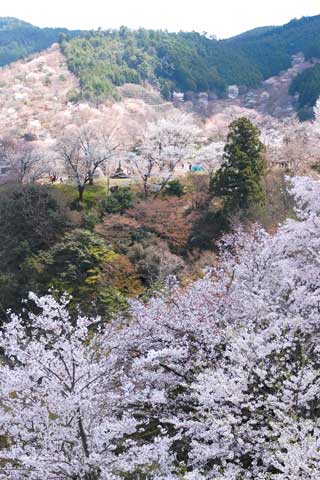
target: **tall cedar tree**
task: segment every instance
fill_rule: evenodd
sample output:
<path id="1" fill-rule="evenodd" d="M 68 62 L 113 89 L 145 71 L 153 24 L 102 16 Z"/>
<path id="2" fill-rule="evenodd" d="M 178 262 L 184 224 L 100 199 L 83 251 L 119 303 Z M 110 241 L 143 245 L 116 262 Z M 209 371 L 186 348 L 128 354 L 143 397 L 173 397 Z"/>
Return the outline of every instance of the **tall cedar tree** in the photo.
<path id="1" fill-rule="evenodd" d="M 224 210 L 229 213 L 231 213 L 239 209 L 247 209 L 250 205 L 255 204 L 262 205 L 265 199 L 264 191 L 261 181 L 265 173 L 266 168 L 265 151 L 265 145 L 259 140 L 260 133 L 259 129 L 253 125 L 249 119 L 243 117 L 231 123 L 228 129 L 230 129 L 224 151 L 224 163 L 213 178 L 211 185 L 211 190 L 214 196 L 222 198 Z"/>

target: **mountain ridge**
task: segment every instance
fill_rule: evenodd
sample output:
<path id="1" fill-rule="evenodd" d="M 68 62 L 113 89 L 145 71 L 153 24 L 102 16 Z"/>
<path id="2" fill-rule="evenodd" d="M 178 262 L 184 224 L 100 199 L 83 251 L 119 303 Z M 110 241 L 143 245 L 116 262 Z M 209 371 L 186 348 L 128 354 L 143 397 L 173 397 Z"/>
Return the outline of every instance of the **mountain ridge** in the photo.
<path id="1" fill-rule="evenodd" d="M 245 31 L 242 33 L 229 37 L 222 39 L 225 41 L 229 41 L 246 38 L 256 37 L 265 34 L 278 27 L 273 25 L 274 26 L 264 26 L 258 27 Z"/>
<path id="2" fill-rule="evenodd" d="M 83 32 L 79 30 L 72 31 L 65 28 L 41 28 L 14 17 L 0 17 L 0 67 L 11 63 L 22 58 L 24 58 L 31 54 L 39 52 L 48 48 L 54 43 L 58 42 L 59 37 L 62 33 L 71 37 L 79 35 Z"/>
<path id="3" fill-rule="evenodd" d="M 80 89 L 73 100 L 100 101 L 109 98 L 117 98 L 117 87 L 127 83 L 142 85 L 149 84 L 161 91 L 163 97 L 170 101 L 175 91 L 185 94 L 189 92 L 210 92 L 220 98 L 225 97 L 229 84 L 247 88 L 257 88 L 267 79 L 276 76 L 290 68 L 293 56 L 301 52 L 309 62 L 320 57 L 320 15 L 293 20 L 283 26 L 275 27 L 259 27 L 229 39 L 221 40 L 194 32 L 182 32 L 174 33 L 162 30 L 149 30 L 141 28 L 135 31 L 123 26 L 118 29 L 84 31 L 59 28 L 41 28 L 12 17 L 0 17 L 0 67 L 16 60 L 45 49 L 59 41 L 62 52 L 66 58 L 69 69 L 79 79 Z M 306 99 L 308 109 L 313 106 L 314 97 L 320 94 L 320 75 L 316 80 L 316 86 L 312 85 L 312 97 Z M 303 77 L 303 81 L 310 82 L 309 77 Z M 315 82 L 313 74 L 311 82 Z"/>

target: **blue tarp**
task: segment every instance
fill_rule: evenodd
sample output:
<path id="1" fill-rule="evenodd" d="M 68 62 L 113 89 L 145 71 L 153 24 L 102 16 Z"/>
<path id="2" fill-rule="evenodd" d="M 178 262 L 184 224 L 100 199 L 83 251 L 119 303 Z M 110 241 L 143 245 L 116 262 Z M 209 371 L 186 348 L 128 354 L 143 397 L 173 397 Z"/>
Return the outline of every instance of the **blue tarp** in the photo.
<path id="1" fill-rule="evenodd" d="M 204 171 L 204 167 L 203 169 L 202 165 L 194 165 L 191 167 L 191 171 L 194 172 L 199 172 Z"/>

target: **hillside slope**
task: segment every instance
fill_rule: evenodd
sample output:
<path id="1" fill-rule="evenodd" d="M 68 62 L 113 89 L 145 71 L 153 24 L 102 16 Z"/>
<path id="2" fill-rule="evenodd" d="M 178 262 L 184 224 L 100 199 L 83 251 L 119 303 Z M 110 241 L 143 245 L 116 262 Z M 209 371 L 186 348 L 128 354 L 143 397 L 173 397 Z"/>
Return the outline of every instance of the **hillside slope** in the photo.
<path id="1" fill-rule="evenodd" d="M 259 36 L 271 31 L 272 30 L 276 28 L 275 26 L 266 26 L 262 27 L 258 27 L 244 32 L 228 39 L 229 41 L 232 40 L 232 41 L 242 39 L 246 39 Z"/>
<path id="2" fill-rule="evenodd" d="M 307 59 L 314 57 L 320 58 L 320 15 L 311 17 L 304 17 L 299 20 L 293 20 L 284 26 L 278 27 L 254 37 L 246 36 L 242 38 L 238 37 L 224 41 L 227 45 L 243 55 L 258 68 L 264 79 L 276 75 L 281 71 L 290 67 L 291 61 L 291 56 L 300 52 L 304 54 Z"/>
<path id="3" fill-rule="evenodd" d="M 291 21 L 282 27 L 268 27 L 251 31 L 228 40 L 218 41 L 195 32 L 184 32 L 174 33 L 141 29 L 133 31 L 125 27 L 119 29 L 88 33 L 77 38 L 67 39 L 62 42 L 62 49 L 67 59 L 69 68 L 79 78 L 83 97 L 87 99 L 115 96 L 115 87 L 126 83 L 143 84 L 147 82 L 159 88 L 165 98 L 170 99 L 174 91 L 187 92 L 213 92 L 219 97 L 224 97 L 228 85 L 235 85 L 250 87 L 258 87 L 262 81 L 274 76 L 291 67 L 292 56 L 302 52 L 307 59 L 320 58 L 320 16 Z"/>
<path id="4" fill-rule="evenodd" d="M 106 101 L 96 104 L 91 103 L 90 107 L 84 102 L 70 102 L 70 98 L 74 97 L 74 92 L 79 92 L 79 83 L 76 76 L 69 71 L 65 57 L 61 52 L 58 44 L 54 44 L 51 48 L 47 50 L 23 60 L 18 61 L 0 69 L 0 124 L 2 136 L 20 137 L 31 132 L 40 142 L 50 143 L 65 126 L 72 122 L 75 114 L 80 108 L 89 108 L 98 112 L 105 108 L 110 108 L 122 115 L 130 115 L 130 119 L 137 117 L 145 118 L 151 110 L 155 112 L 164 111 L 172 106 L 171 102 L 165 102 L 155 89 L 131 84 L 126 84 L 116 89 L 121 101 L 114 103 Z M 294 105 L 288 91 L 292 78 L 310 66 L 309 62 L 303 62 L 300 57 L 296 62 L 293 67 L 281 75 L 262 83 L 261 88 L 248 90 L 234 99 L 212 99 L 207 95 L 200 94 L 192 101 L 178 102 L 181 108 L 197 112 L 202 116 L 209 117 L 234 106 L 259 112 L 263 115 L 272 115 L 278 118 L 283 118 L 294 115 Z"/>
<path id="5" fill-rule="evenodd" d="M 299 119 L 304 120 L 313 117 L 313 108 L 317 101 L 320 96 L 320 66 L 318 62 L 316 64 L 305 70 L 295 77 L 290 87 L 289 93 L 292 95 L 298 95 L 299 100 L 298 105 L 298 109 Z"/>
<path id="6" fill-rule="evenodd" d="M 213 92 L 219 97 L 224 97 L 228 85 L 238 85 L 252 88 L 260 85 L 262 81 L 290 68 L 292 55 L 303 53 L 307 59 L 320 58 L 320 15 L 292 21 L 282 27 L 266 27 L 258 28 L 229 39 L 219 41 L 194 32 L 171 33 L 166 31 L 148 30 L 141 28 L 135 32 L 123 26 L 118 30 L 93 31 L 89 32 L 61 29 L 39 28 L 14 18 L 0 18 L 0 66 L 47 48 L 59 39 L 70 70 L 78 77 L 82 90 L 82 99 L 102 99 L 113 96 L 117 97 L 115 88 L 126 83 L 141 84 L 149 83 L 160 90 L 165 99 L 171 99 L 173 91 Z"/>
<path id="7" fill-rule="evenodd" d="M 172 104 L 164 102 L 156 92 L 139 87 L 138 91 L 132 90 L 132 85 L 124 86 L 121 91 L 122 101 L 117 103 L 107 101 L 97 105 L 80 102 L 71 102 L 70 99 L 79 88 L 79 83 L 77 79 L 68 69 L 65 58 L 62 54 L 58 44 L 54 44 L 51 48 L 34 55 L 26 59 L 20 60 L 0 69 L 0 123 L 1 137 L 18 138 L 28 137 L 33 138 L 42 147 L 51 146 L 64 129 L 73 124 L 80 111 L 86 111 L 88 115 L 100 115 L 105 111 L 120 117 L 128 115 L 130 119 L 130 124 L 134 124 L 136 118 L 140 119 L 138 123 L 143 125 L 143 120 L 156 112 L 172 108 Z M 119 123 L 125 125 L 126 120 Z"/>
<path id="8" fill-rule="evenodd" d="M 60 33 L 63 33 L 71 37 L 81 34 L 80 31 L 70 31 L 64 28 L 40 28 L 12 17 L 0 17 L 0 66 L 6 65 L 19 59 L 27 56 L 32 53 L 46 49 L 59 40 Z"/>
<path id="9" fill-rule="evenodd" d="M 78 84 L 74 76 L 69 72 L 64 58 L 59 48 L 55 43 L 50 49 L 25 60 L 20 60 L 5 67 L 0 70 L 0 122 L 2 133 L 20 136 L 26 133 L 32 133 L 43 139 L 48 138 L 53 130 L 53 126 L 56 122 L 56 118 L 59 112 L 66 111 L 69 94 Z"/>
<path id="10" fill-rule="evenodd" d="M 73 101 L 104 102 L 109 99 L 119 99 L 124 90 L 118 88 L 127 84 L 138 85 L 159 91 L 165 100 L 172 100 L 175 92 L 187 93 L 186 98 L 191 98 L 189 94 L 207 92 L 210 102 L 226 97 L 229 85 L 243 86 L 242 93 L 250 89 L 264 89 L 263 82 L 290 70 L 293 56 L 302 53 L 307 61 L 307 66 L 311 66 L 310 60 L 317 62 L 320 58 L 320 15 L 292 21 L 281 27 L 264 27 L 255 29 L 230 39 L 218 41 L 195 32 L 184 32 L 174 33 L 142 29 L 133 31 L 125 27 L 115 30 L 85 32 L 62 29 L 42 29 L 13 18 L 0 18 L 0 66 L 11 62 L 17 58 L 24 57 L 32 52 L 44 49 L 59 39 L 61 50 L 65 57 L 64 64 L 78 79 L 79 89 L 74 88 Z M 298 90 L 293 88 L 289 91 L 303 95 L 306 89 L 313 92 L 308 97 L 307 109 L 310 113 L 319 90 L 314 88 L 314 74 L 300 77 Z M 292 100 L 287 100 L 287 90 L 283 93 L 286 98 L 282 103 L 287 105 L 283 110 L 291 107 Z M 304 108 L 304 100 L 300 98 L 299 106 Z M 142 93 L 143 97 L 150 94 Z"/>

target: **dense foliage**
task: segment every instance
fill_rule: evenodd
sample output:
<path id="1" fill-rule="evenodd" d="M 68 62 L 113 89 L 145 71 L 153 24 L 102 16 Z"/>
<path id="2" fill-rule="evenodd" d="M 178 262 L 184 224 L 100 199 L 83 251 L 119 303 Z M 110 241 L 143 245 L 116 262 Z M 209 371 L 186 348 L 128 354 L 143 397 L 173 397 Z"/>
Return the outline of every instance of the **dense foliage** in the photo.
<path id="1" fill-rule="evenodd" d="M 142 84 L 146 81 L 160 88 L 165 97 L 169 98 L 174 89 L 185 91 L 214 91 L 221 95 L 225 92 L 226 83 L 217 70 L 217 64 L 222 64 L 226 54 L 224 46 L 218 42 L 206 38 L 196 33 L 186 34 L 182 33 L 176 34 L 163 31 L 156 31 L 141 29 L 135 32 L 123 27 L 116 31 L 106 31 L 93 34 L 62 43 L 62 49 L 67 59 L 70 70 L 79 77 L 84 98 L 100 97 L 115 94 L 114 86 L 130 83 Z M 209 51 L 212 43 L 216 43 L 216 52 Z"/>
<path id="2" fill-rule="evenodd" d="M 130 261 L 126 257 L 121 256 L 110 249 L 101 238 L 92 233 L 85 230 L 76 229 L 72 233 L 68 233 L 50 249 L 29 257 L 23 266 L 28 282 L 28 288 L 38 292 L 44 294 L 51 288 L 59 295 L 69 293 L 73 297 L 72 305 L 79 308 L 87 313 L 100 315 L 105 319 L 109 318 L 114 313 L 127 308 L 126 298 L 141 293 L 141 288 L 139 280 Z"/>
<path id="3" fill-rule="evenodd" d="M 52 187 L 33 185 L 3 187 L 0 193 L 0 239 L 1 243 L 0 254 L 0 295 L 1 319 L 5 318 L 5 311 L 10 308 L 21 309 L 21 301 L 32 289 L 45 295 L 50 288 L 58 296 L 66 292 L 74 297 L 71 306 L 80 308 L 87 313 L 101 315 L 106 320 L 115 312 L 124 311 L 127 307 L 127 298 L 142 293 L 140 281 L 130 260 L 126 257 L 115 252 L 98 236 L 90 232 L 92 226 L 88 219 L 89 213 L 93 215 L 94 210 L 79 212 L 71 210 L 72 205 L 66 196 Z M 81 225 L 88 229 L 80 229 Z"/>
<path id="4" fill-rule="evenodd" d="M 46 186 L 22 185 L 2 188 L 0 193 L 0 303 L 2 310 L 18 306 L 22 299 L 29 290 L 21 266 L 28 256 L 36 253 L 41 250 L 50 248 L 64 232 L 70 228 L 73 222 L 70 213 L 64 200 L 57 192 Z"/>
<path id="5" fill-rule="evenodd" d="M 124 213 L 128 209 L 133 206 L 136 196 L 134 192 L 128 187 L 120 187 L 122 188 L 117 188 L 111 192 L 111 194 L 104 199 L 102 203 L 102 207 L 106 213 L 113 214 Z"/>
<path id="6" fill-rule="evenodd" d="M 289 92 L 292 95 L 299 94 L 299 115 L 302 120 L 313 117 L 313 108 L 316 104 L 317 101 L 320 96 L 320 65 L 317 63 L 314 67 L 307 69 L 296 76 L 292 82 Z"/>
<path id="7" fill-rule="evenodd" d="M 48 247 L 67 229 L 70 224 L 70 220 L 67 207 L 62 197 L 54 190 L 48 186 L 30 185 L 19 186 L 13 186 L 3 187 L 0 192 L 0 240 L 1 248 L 0 252 L 1 272 L 11 268 L 13 264 L 23 261 L 30 252 L 34 252 Z"/>
<path id="8" fill-rule="evenodd" d="M 253 36 L 248 36 L 227 40 L 227 44 L 243 54 L 258 68 L 264 79 L 277 74 L 282 70 L 289 68 L 291 64 L 291 56 L 301 51 L 307 58 L 320 57 L 320 39 L 319 35 L 320 25 L 320 16 L 314 16 L 312 17 L 305 17 L 299 20 L 295 19 L 283 26 L 260 32 Z"/>
<path id="9" fill-rule="evenodd" d="M 69 67 L 79 78 L 82 88 L 82 95 L 86 98 L 99 98 L 116 94 L 114 87 L 128 82 L 142 84 L 146 81 L 160 88 L 164 97 L 170 98 L 173 91 L 213 91 L 219 96 L 223 95 L 227 85 L 235 84 L 255 87 L 264 79 L 277 74 L 290 67 L 292 55 L 301 51 L 308 58 L 320 56 L 320 44 L 319 40 L 320 16 L 294 20 L 282 27 L 263 29 L 227 40 L 218 41 L 195 32 L 185 32 L 173 33 L 140 29 L 134 32 L 122 26 L 119 30 L 111 30 L 96 32 L 62 43 L 62 47 L 67 59 Z"/>
<path id="10" fill-rule="evenodd" d="M 262 184 L 262 180 L 266 170 L 265 153 L 265 147 L 259 139 L 260 133 L 258 129 L 246 118 L 241 118 L 231 124 L 225 148 L 224 161 L 221 167 L 212 178 L 211 187 L 214 196 L 222 198 L 223 202 L 223 207 L 226 214 L 230 214 L 240 209 L 246 209 L 253 204 L 263 204 L 264 200 L 264 193 Z"/>
<path id="11" fill-rule="evenodd" d="M 59 40 L 60 34 L 72 36 L 79 34 L 81 32 L 71 31 L 61 28 L 42 28 L 36 27 L 28 23 L 9 17 L 0 17 L 0 67 L 39 51 L 46 49 Z"/>

